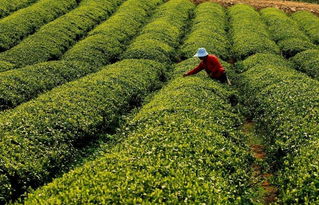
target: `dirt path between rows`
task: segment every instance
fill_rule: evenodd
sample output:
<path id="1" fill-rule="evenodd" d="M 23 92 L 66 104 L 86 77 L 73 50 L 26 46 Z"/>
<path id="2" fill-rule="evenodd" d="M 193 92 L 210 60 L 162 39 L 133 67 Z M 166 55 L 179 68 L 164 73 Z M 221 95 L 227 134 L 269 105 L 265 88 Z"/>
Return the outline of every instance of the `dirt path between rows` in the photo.
<path id="1" fill-rule="evenodd" d="M 300 2 L 289 1 L 273 0 L 194 0 L 194 2 L 199 3 L 205 2 L 207 1 L 216 2 L 221 4 L 225 6 L 230 6 L 239 3 L 244 3 L 249 4 L 253 6 L 258 9 L 264 8 L 267 7 L 275 7 L 284 10 L 284 11 L 289 13 L 301 10 L 307 10 L 312 12 L 319 16 L 319 4 L 315 4 Z"/>
<path id="2" fill-rule="evenodd" d="M 252 166 L 252 183 L 260 190 L 257 199 L 254 199 L 256 203 L 261 203 L 267 205 L 276 202 L 278 193 L 278 188 L 274 185 L 270 183 L 270 180 L 273 176 L 270 169 L 264 164 L 267 157 L 267 153 L 264 146 L 260 136 L 256 135 L 255 130 L 255 123 L 251 121 L 247 120 L 244 124 L 242 128 L 242 132 L 249 136 L 247 144 L 249 145 L 252 154 L 256 161 Z"/>

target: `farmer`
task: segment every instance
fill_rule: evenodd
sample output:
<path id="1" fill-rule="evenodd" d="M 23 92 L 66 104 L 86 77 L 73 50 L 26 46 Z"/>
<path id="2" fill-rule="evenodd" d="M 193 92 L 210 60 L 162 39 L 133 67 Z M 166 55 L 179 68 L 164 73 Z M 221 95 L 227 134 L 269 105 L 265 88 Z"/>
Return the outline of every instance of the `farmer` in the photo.
<path id="1" fill-rule="evenodd" d="M 216 56 L 208 54 L 205 48 L 199 48 L 197 52 L 194 56 L 194 57 L 198 57 L 201 61 L 199 65 L 193 69 L 183 74 L 184 77 L 187 76 L 195 74 L 199 72 L 204 69 L 208 75 L 208 76 L 221 82 L 222 83 L 226 83 L 229 85 L 231 85 L 230 81 L 229 81 L 224 68 L 223 67 Z"/>

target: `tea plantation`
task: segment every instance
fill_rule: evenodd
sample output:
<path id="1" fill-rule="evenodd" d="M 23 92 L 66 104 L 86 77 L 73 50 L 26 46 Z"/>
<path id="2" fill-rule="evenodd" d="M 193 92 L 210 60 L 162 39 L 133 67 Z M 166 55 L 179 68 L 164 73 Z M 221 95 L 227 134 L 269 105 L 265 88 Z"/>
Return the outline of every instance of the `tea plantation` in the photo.
<path id="1" fill-rule="evenodd" d="M 319 17 L 305 10 L 289 14 L 275 8 L 256 9 L 248 5 L 240 4 L 226 7 L 210 2 L 196 4 L 188 0 L 31 0 L 9 1 L 0 1 L 0 204 L 223 204 L 319 204 Z M 199 59 L 192 57 L 201 46 L 218 57 L 232 82 L 231 86 L 211 79 L 203 72 L 185 78 L 182 74 L 198 65 Z M 251 136 L 262 139 L 266 154 L 265 160 L 256 159 L 250 145 Z M 256 173 L 256 168 L 270 172 L 269 183 L 277 190 L 271 202 L 267 201 L 267 189 L 263 187 L 262 175 L 266 172 Z M 242 129 L 248 121 L 254 124 L 254 133 L 247 133 Z"/>

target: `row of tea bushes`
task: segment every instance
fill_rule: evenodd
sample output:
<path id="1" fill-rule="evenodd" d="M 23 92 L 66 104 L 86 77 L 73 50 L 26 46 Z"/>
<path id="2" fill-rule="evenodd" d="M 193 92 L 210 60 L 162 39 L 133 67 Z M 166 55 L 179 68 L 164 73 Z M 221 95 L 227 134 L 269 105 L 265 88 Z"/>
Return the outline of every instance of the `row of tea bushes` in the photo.
<path id="1" fill-rule="evenodd" d="M 42 27 L 34 34 L 23 40 L 21 43 L 9 50 L 0 54 L 0 59 L 11 62 L 20 67 L 50 60 L 55 60 L 62 56 L 65 51 L 73 45 L 98 23 L 108 18 L 123 1 L 124 0 L 86 0 L 80 4 L 77 8 L 57 19 Z"/>
<path id="2" fill-rule="evenodd" d="M 308 75 L 318 80 L 319 80 L 319 50 L 315 49 L 312 49 L 304 51 L 300 53 L 299 53 L 292 58 L 291 59 L 291 60 L 294 64 L 296 69 L 300 71 L 304 72 Z"/>
<path id="3" fill-rule="evenodd" d="M 50 62 L 41 63 L 35 65 L 0 73 L 0 111 L 10 108 L 15 107 L 20 104 L 36 97 L 40 93 L 47 91 L 53 88 L 65 83 L 81 77 L 93 72 L 96 72 L 98 69 L 83 62 L 75 61 L 52 61 Z"/>
<path id="4" fill-rule="evenodd" d="M 6 50 L 12 47 L 17 44 L 25 37 L 30 34 L 34 32 L 43 25 L 53 20 L 59 16 L 64 14 L 78 5 L 79 0 L 42 0 L 24 9 L 22 9 L 0 20 L 0 26 L 1 30 L 0 37 L 0 51 Z"/>
<path id="5" fill-rule="evenodd" d="M 4 202 L 15 198 L 31 187 L 35 188 L 48 181 L 55 176 L 66 170 L 75 159 L 79 149 L 101 132 L 105 132 L 116 127 L 118 120 L 124 112 L 133 106 L 149 92 L 156 88 L 159 83 L 164 70 L 162 65 L 153 61 L 132 59 L 134 60 L 125 60 L 106 67 L 99 72 L 92 74 L 73 82 L 65 84 L 46 93 L 33 100 L 19 106 L 14 109 L 3 112 L 0 116 L 0 163 L 0 203 Z"/>
<path id="6" fill-rule="evenodd" d="M 84 61 L 79 61 L 79 58 L 77 62 L 71 60 L 58 62 L 54 61 L 37 64 L 14 70 L 0 73 L 0 110 L 14 107 L 21 103 L 36 97 L 37 95 L 64 83 L 77 79 L 86 75 L 87 74 L 98 71 L 101 67 L 95 66 L 98 64 L 90 64 Z M 120 6 L 118 11 L 108 20 L 104 23 L 110 22 L 113 24 L 117 24 L 123 27 L 130 24 L 125 18 L 130 15 L 134 15 L 142 17 L 147 15 L 145 9 L 151 9 L 150 6 L 156 7 L 158 1 L 153 1 L 153 5 L 147 0 L 149 6 L 142 5 L 143 1 L 139 0 L 128 0 Z M 141 22 L 137 22 L 136 29 L 131 24 L 129 28 L 137 30 L 143 22 L 141 17 Z M 129 38 L 135 33 L 131 31 L 133 33 L 125 35 L 125 33 L 121 34 L 121 38 Z M 109 26 L 109 32 L 114 31 L 115 27 L 113 30 Z M 108 39 L 112 39 L 111 35 Z M 96 50 L 97 52 L 101 52 L 100 50 Z M 124 49 L 123 45 L 120 46 Z M 100 63 L 103 64 L 104 60 Z M 144 13 L 140 11 L 144 11 Z"/>
<path id="7" fill-rule="evenodd" d="M 68 173 L 29 195 L 24 204 L 33 204 L 147 204 L 160 203 L 177 204 L 182 203 L 199 204 L 203 203 L 214 204 L 243 204 L 251 202 L 251 194 L 249 186 L 249 177 L 251 160 L 249 149 L 243 142 L 235 127 L 241 123 L 240 119 L 234 112 L 228 101 L 228 97 L 232 92 L 225 86 L 208 78 L 204 73 L 189 77 L 182 78 L 182 73 L 198 64 L 197 60 L 191 59 L 176 65 L 176 76 L 147 103 L 127 126 L 127 134 L 121 134 L 121 143 L 115 143 L 111 146 L 105 146 L 103 151 L 99 157 Z"/>
<path id="8" fill-rule="evenodd" d="M 11 13 L 20 9 L 28 6 L 37 1 L 38 0 L 4 0 L 0 1 L 0 18 L 2 18 L 9 15 Z"/>
<path id="9" fill-rule="evenodd" d="M 280 51 L 277 45 L 272 41 L 264 23 L 261 18 L 258 12 L 252 7 L 248 5 L 243 4 L 239 4 L 229 8 L 228 11 L 230 19 L 230 34 L 232 38 L 233 44 L 233 52 L 234 58 L 238 60 L 242 60 L 256 53 L 270 53 L 279 54 Z"/>
<path id="10" fill-rule="evenodd" d="M 148 59 L 153 60 L 164 63 L 170 63 L 176 56 L 176 48 L 180 45 L 181 41 L 181 37 L 185 34 L 186 27 L 191 15 L 195 6 L 191 1 L 187 0 L 175 0 L 173 1 L 169 1 L 165 4 L 160 7 L 160 12 L 156 13 L 152 21 L 143 28 L 140 35 L 132 42 L 126 51 L 122 54 L 122 59 L 128 59 L 132 58 L 139 59 Z"/>
<path id="11" fill-rule="evenodd" d="M 111 63 L 117 60 L 119 55 L 126 49 L 127 45 L 134 36 L 136 35 L 147 20 L 150 15 L 153 14 L 154 10 L 159 4 L 163 3 L 163 0 L 128 0 L 118 10 L 116 14 L 90 32 L 88 37 L 80 41 L 73 47 L 65 53 L 62 60 L 81 61 L 87 62 L 98 67 Z"/>
<path id="12" fill-rule="evenodd" d="M 292 19 L 294 19 L 298 24 L 306 33 L 312 41 L 314 43 L 318 45 L 319 43 L 319 17 L 315 15 L 308 11 L 298 11 L 292 15 Z"/>
<path id="13" fill-rule="evenodd" d="M 230 46 L 227 38 L 226 29 L 226 18 L 225 9 L 220 5 L 215 3 L 207 2 L 198 5 L 195 11 L 195 15 L 191 32 L 187 37 L 181 49 L 181 55 L 184 59 L 192 57 L 198 48 L 205 47 L 209 53 L 213 53 L 219 57 L 224 60 L 228 60 L 230 57 Z"/>
<path id="14" fill-rule="evenodd" d="M 276 41 L 281 50 L 283 55 L 287 58 L 292 57 L 298 53 L 308 49 L 317 48 L 309 39 L 300 29 L 297 23 L 292 19 L 287 16 L 282 10 L 275 8 L 265 8 L 260 11 L 263 19 L 268 26 L 270 32 L 274 41 Z"/>
<path id="15" fill-rule="evenodd" d="M 247 65 L 246 72 L 242 73 L 239 81 L 246 104 L 252 108 L 259 129 L 263 132 L 267 133 L 268 138 L 267 141 L 271 147 L 272 152 L 281 163 L 276 177 L 274 183 L 279 185 L 279 203 L 288 204 L 296 203 L 306 204 L 310 204 L 318 202 L 318 191 L 317 182 L 319 170 L 318 151 L 317 147 L 319 136 L 318 118 L 319 108 L 319 82 L 295 70 L 290 67 L 291 63 L 286 64 L 282 61 L 277 64 L 278 58 L 272 58 L 272 56 L 267 56 L 259 57 L 253 56 L 244 61 L 242 64 Z"/>

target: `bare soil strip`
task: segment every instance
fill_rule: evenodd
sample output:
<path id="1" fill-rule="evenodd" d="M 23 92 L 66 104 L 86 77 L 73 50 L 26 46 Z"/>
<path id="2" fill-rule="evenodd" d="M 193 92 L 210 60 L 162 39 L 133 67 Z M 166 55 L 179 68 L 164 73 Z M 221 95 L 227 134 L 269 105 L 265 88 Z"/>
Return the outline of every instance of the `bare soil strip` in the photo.
<path id="1" fill-rule="evenodd" d="M 208 1 L 215 2 L 219 3 L 225 6 L 231 6 L 235 4 L 242 3 L 249 4 L 253 6 L 258 9 L 269 7 L 273 7 L 281 9 L 289 13 L 301 10 L 307 10 L 312 12 L 319 16 L 319 4 L 314 4 L 302 2 L 287 1 L 275 0 L 194 0 L 195 3 L 200 3 Z"/>
<path id="2" fill-rule="evenodd" d="M 267 154 L 265 148 L 265 147 L 262 143 L 262 141 L 258 135 L 256 135 L 255 130 L 255 126 L 254 122 L 247 120 L 244 124 L 242 128 L 242 130 L 249 138 L 248 143 L 251 149 L 252 154 L 256 160 L 256 163 L 252 165 L 253 174 L 252 178 L 252 182 L 258 187 L 262 190 L 260 194 L 260 199 L 257 199 L 257 201 L 267 205 L 275 202 L 277 198 L 278 188 L 274 185 L 270 183 L 270 180 L 273 175 L 269 170 L 270 169 L 266 168 L 262 165 L 266 158 L 267 158 Z"/>

